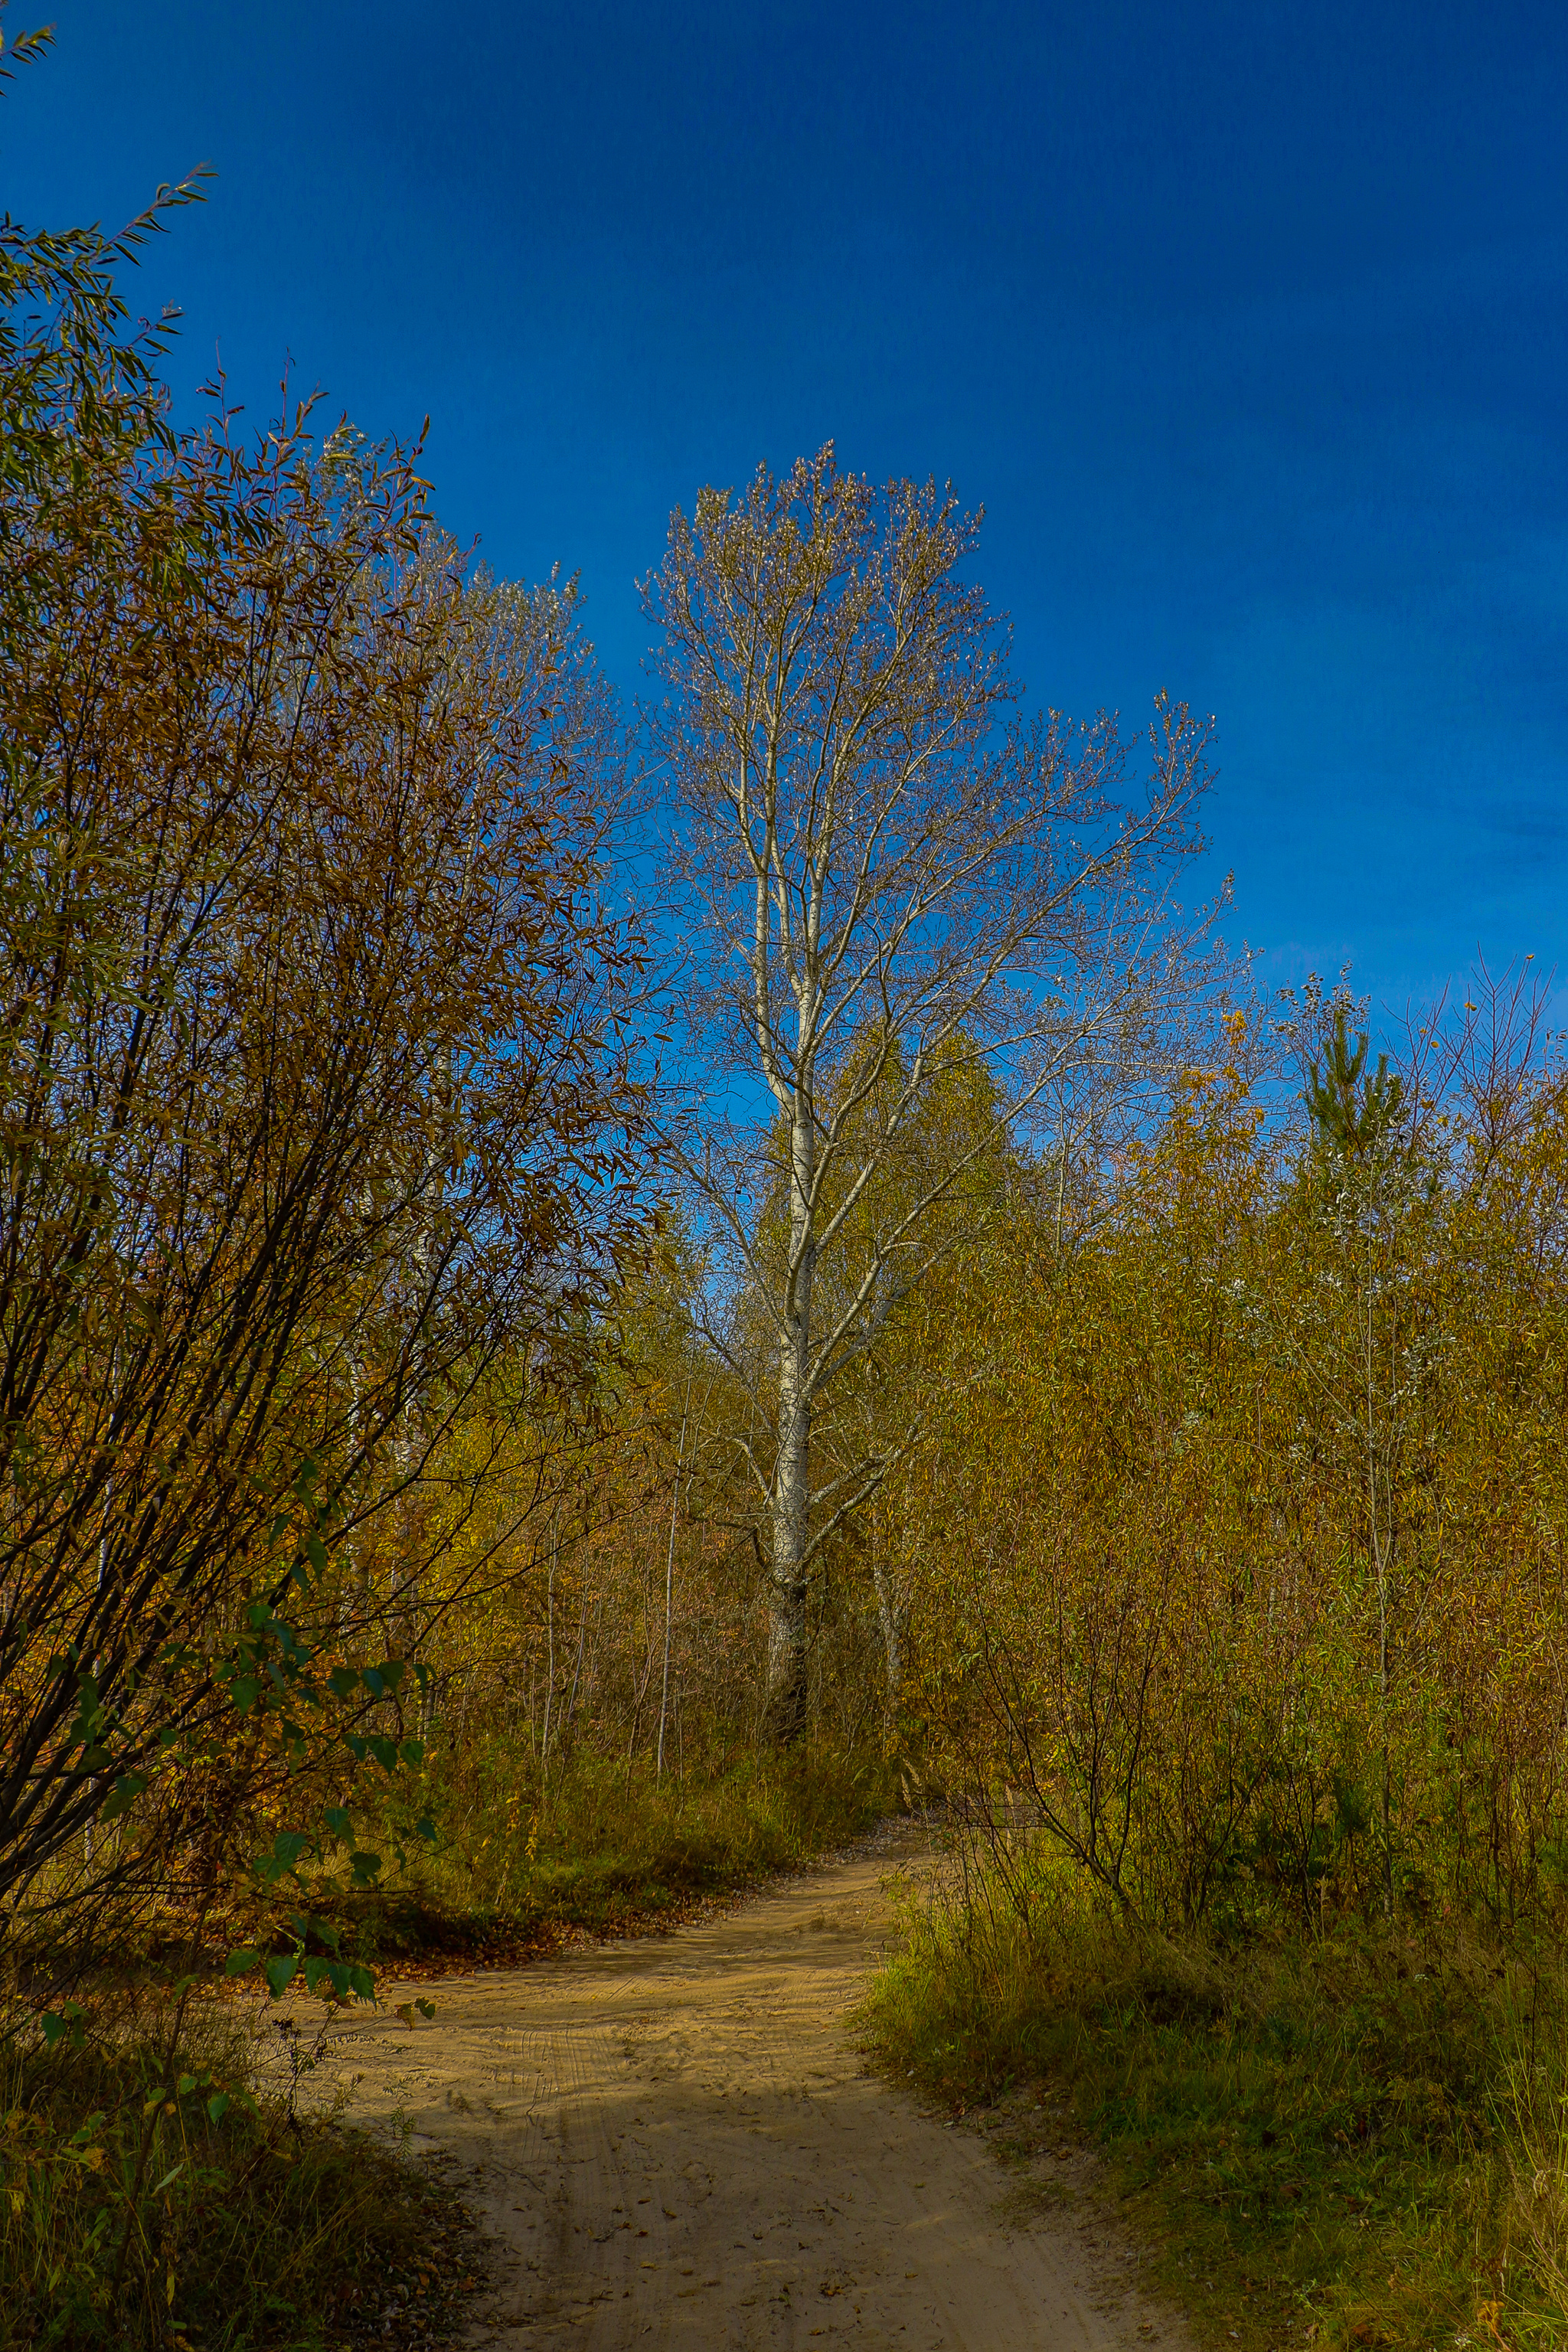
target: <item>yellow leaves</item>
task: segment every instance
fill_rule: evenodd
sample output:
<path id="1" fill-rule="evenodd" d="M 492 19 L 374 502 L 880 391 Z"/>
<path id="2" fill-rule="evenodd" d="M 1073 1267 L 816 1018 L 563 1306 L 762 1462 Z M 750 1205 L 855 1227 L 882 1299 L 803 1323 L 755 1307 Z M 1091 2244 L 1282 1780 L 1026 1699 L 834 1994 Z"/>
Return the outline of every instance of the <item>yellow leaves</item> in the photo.
<path id="1" fill-rule="evenodd" d="M 1217 1759 L 1313 1754 L 1307 1817 L 1342 1767 L 1346 1821 L 1300 1866 L 1303 1878 L 1346 1867 L 1337 1838 L 1366 1855 L 1379 1832 L 1357 1754 L 1389 1745 L 1393 1833 L 1424 1853 L 1457 1803 L 1487 1813 L 1501 1868 L 1529 1874 L 1568 1791 L 1562 1695 L 1568 1672 L 1568 1080 L 1531 1083 L 1522 1117 L 1489 1141 L 1456 1110 L 1430 1176 L 1390 1185 L 1373 1220 L 1336 1223 L 1315 1181 L 1266 1131 L 1247 1078 L 1245 1024 L 1232 1016 L 1224 1066 L 1186 1072 L 1167 1120 L 1123 1156 L 1071 1255 L 1042 1281 L 1017 1278 L 1034 1244 L 1023 1230 L 1014 1260 L 967 1268 L 921 1368 L 932 1398 L 927 1447 L 889 1483 L 888 1548 L 908 1559 L 917 1597 L 910 1654 L 969 1769 L 1017 1770 L 1012 1738 L 1026 1725 L 1038 1773 L 1071 1777 L 1071 1724 L 1124 1670 L 1127 1643 L 1159 1598 L 1141 1770 L 1155 1775 L 1162 1822 L 1211 1801 Z M 1004 1659 L 1014 1682 L 1005 1721 L 987 1680 Z M 1490 1775 L 1461 1801 L 1464 1774 Z"/>

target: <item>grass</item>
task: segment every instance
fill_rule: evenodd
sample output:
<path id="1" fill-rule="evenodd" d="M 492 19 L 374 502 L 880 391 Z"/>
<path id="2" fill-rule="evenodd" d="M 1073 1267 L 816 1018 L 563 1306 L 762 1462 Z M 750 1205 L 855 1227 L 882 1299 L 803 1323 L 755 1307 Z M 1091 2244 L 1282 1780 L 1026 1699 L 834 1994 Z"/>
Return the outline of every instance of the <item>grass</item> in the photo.
<path id="1" fill-rule="evenodd" d="M 1568 1975 L 1556 1951 L 1508 1956 L 1447 1925 L 1382 1932 L 1346 1923 L 1318 1939 L 1260 1937 L 1228 1949 L 1145 1936 L 1099 1913 L 1061 1882 L 1040 1874 L 1026 1916 L 1007 1906 L 939 1901 L 910 1911 L 904 1948 L 874 1990 L 865 2018 L 883 2060 L 965 2109 L 1029 2086 L 1051 2116 L 1098 2144 L 1126 2219 L 1154 2245 L 1157 2281 L 1186 2311 L 1201 2340 L 1249 2352 L 1289 2347 L 1507 2347 L 1524 2352 L 1568 2343 Z"/>
<path id="2" fill-rule="evenodd" d="M 607 1937 L 677 1927 L 705 1900 L 737 1892 L 855 1838 L 899 1803 L 897 1770 L 879 1758 L 815 1748 L 784 1758 L 747 1753 L 715 1773 L 659 1780 L 640 1761 L 633 1770 L 586 1752 L 544 1777 L 519 1744 L 500 1739 L 454 1768 L 440 1759 L 425 1780 L 402 1791 L 398 1819 L 378 1822 L 367 1813 L 356 1826 L 361 1839 L 389 1855 L 403 1852 L 373 1887 L 351 1888 L 346 1867 L 285 1880 L 267 1897 L 240 1892 L 195 1912 L 170 1902 L 121 1920 L 100 1917 L 89 1951 L 79 1948 L 80 1923 L 71 1916 L 45 1931 L 14 1920 L 5 1948 L 9 1964 L 43 1985 L 155 1983 L 191 1970 L 210 1976 L 237 1946 L 293 1949 L 289 1920 L 304 1910 L 340 1936 L 342 1957 L 377 1967 L 413 1965 L 429 1971 L 516 1963 L 576 1932 Z M 440 1826 L 434 1853 L 407 1833 L 412 1821 L 428 1812 Z"/>
<path id="3" fill-rule="evenodd" d="M 437 2307 L 439 2279 L 453 2305 L 474 2278 L 477 2249 L 464 2209 L 438 2179 L 331 2117 L 298 2116 L 291 2089 L 258 2095 L 253 2084 L 251 2046 L 216 2003 L 193 2006 L 188 1998 L 158 2015 L 143 1999 L 131 2015 L 48 2051 L 19 2031 L 0 2042 L 0 2347 L 115 2347 L 115 2352 L 319 2352 L 356 2344 L 374 2327 L 377 2341 L 410 2340 L 410 2315 Z M 294 2050 L 293 2086 L 312 2063 L 310 2051 Z"/>
<path id="4" fill-rule="evenodd" d="M 787 1759 L 748 1755 L 720 1774 L 683 1780 L 586 1756 L 545 1780 L 512 1748 L 468 1761 L 460 1784 L 436 1777 L 420 1796 L 441 1822 L 444 1849 L 432 1860 L 390 1874 L 387 1885 L 355 1896 L 329 1884 L 311 1890 L 311 1906 L 342 1928 L 344 1950 L 374 1963 L 420 1961 L 495 1964 L 550 1946 L 572 1930 L 608 1936 L 677 1926 L 703 1900 L 735 1891 L 854 1838 L 890 1807 L 889 1774 L 879 1763 L 819 1750 Z"/>

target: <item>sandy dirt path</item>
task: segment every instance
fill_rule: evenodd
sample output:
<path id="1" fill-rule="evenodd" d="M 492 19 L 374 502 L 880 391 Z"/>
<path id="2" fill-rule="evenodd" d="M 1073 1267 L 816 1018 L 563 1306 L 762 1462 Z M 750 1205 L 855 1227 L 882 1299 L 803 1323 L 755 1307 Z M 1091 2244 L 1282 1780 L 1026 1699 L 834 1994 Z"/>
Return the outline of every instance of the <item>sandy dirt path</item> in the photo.
<path id="1" fill-rule="evenodd" d="M 338 2029 L 312 2089 L 349 2087 L 353 2119 L 393 2125 L 418 2149 L 446 2149 L 469 2171 L 468 2199 L 502 2249 L 472 2340 L 500 2352 L 523 2347 L 804 2347 L 837 2339 L 911 2352 L 1097 2352 L 1180 2338 L 1179 2324 L 1137 2292 L 1135 2254 L 1109 2230 L 1079 2157 L 1059 2148 L 1047 2116 L 1029 2111 L 1037 2160 L 1004 2169 L 984 2137 L 867 2072 L 845 2021 L 891 1930 L 884 1884 L 901 1843 L 895 1832 L 856 1854 L 667 1937 L 584 1948 L 528 1967 L 437 1983 L 437 2018 L 408 2027 L 390 2014 Z M 385 1986 L 389 2006 L 409 1989 Z"/>

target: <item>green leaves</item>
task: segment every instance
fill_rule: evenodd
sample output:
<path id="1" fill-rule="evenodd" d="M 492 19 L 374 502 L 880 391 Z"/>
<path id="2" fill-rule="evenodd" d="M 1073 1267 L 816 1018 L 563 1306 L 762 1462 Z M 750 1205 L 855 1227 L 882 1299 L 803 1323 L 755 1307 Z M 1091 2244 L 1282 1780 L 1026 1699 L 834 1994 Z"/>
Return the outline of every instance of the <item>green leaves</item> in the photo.
<path id="1" fill-rule="evenodd" d="M 369 1667 L 337 1664 L 317 1676 L 312 1650 L 290 1625 L 265 1604 L 256 1603 L 248 1612 L 248 1629 L 226 1669 L 229 1697 L 240 1716 L 258 1708 L 276 1715 L 289 1756 L 301 1759 L 308 1746 L 301 1714 L 350 1706 L 357 1698 L 365 1708 L 394 1701 L 409 1671 L 406 1660 L 389 1658 Z M 326 1841 L 351 1845 L 353 1818 L 347 1804 L 324 1806 L 319 1830 L 291 1829 L 276 1832 L 270 1849 L 252 1864 L 253 1875 L 263 1888 L 300 1875 L 302 1864 L 323 1860 Z M 344 1724 L 337 1735 L 355 1763 L 373 1763 L 387 1777 L 423 1766 L 426 1751 L 423 1740 L 376 1730 L 356 1730 Z M 367 1847 L 353 1847 L 348 1856 L 353 1885 L 362 1888 L 375 1884 L 384 1867 L 382 1855 Z M 415 1832 L 424 1843 L 435 1843 L 435 1825 L 426 1814 Z M 426 1685 L 425 1669 L 416 1665 L 415 1677 L 422 1690 Z M 296 1712 L 285 1711 L 285 1698 Z"/>
<path id="2" fill-rule="evenodd" d="M 400 1688 L 408 1670 L 406 1660 L 387 1658 L 378 1665 L 360 1668 L 340 1665 L 331 1669 L 325 1678 L 328 1688 L 339 1701 L 346 1700 L 363 1690 L 374 1701 L 395 1696 Z M 424 1675 L 417 1667 L 415 1674 L 423 1689 Z"/>
<path id="3" fill-rule="evenodd" d="M 216 2128 L 236 2106 L 253 2116 L 258 2112 L 255 2095 L 242 2088 L 237 2091 L 232 2086 L 220 2081 L 210 2068 L 198 2073 L 185 2072 L 179 2075 L 174 2086 L 174 2097 L 178 2103 L 198 2099 L 210 2125 Z M 145 2112 L 152 2115 L 165 2098 L 164 2092 L 157 2089 L 146 2103 Z M 253 1965 L 257 1956 L 253 1953 L 247 1957 Z"/>
<path id="4" fill-rule="evenodd" d="M 400 1759 L 399 1743 L 387 1736 L 376 1734 L 365 1735 L 345 1732 L 343 1736 L 344 1744 L 357 1761 L 374 1760 L 389 1774 L 395 1770 Z M 405 1743 L 416 1751 L 415 1756 L 405 1760 L 417 1761 L 424 1753 L 418 1742 Z"/>
<path id="5" fill-rule="evenodd" d="M 395 1699 L 410 1669 L 406 1660 L 387 1657 L 376 1664 L 356 1666 L 341 1662 L 318 1674 L 315 1651 L 290 1622 L 259 1601 L 247 1610 L 247 1631 L 216 1675 L 237 1713 L 245 1717 L 259 1707 L 279 1718 L 290 1753 L 302 1754 L 307 1738 L 297 1710 L 323 1715 L 331 1704 L 344 1707 L 356 1699 L 370 1706 Z M 344 1727 L 342 1737 L 357 1762 L 372 1760 L 390 1773 L 400 1762 L 416 1768 L 424 1761 L 424 1743 L 417 1739 L 397 1740 L 381 1732 L 364 1733 Z M 422 1693 L 426 1686 L 426 1669 L 416 1664 L 414 1674 Z"/>
<path id="6" fill-rule="evenodd" d="M 293 1874 L 300 1858 L 312 1849 L 312 1839 L 304 1832 L 280 1832 L 275 1836 L 271 1852 L 261 1858 L 257 1866 L 257 1874 L 263 1885 L 274 1885 L 284 1876 Z"/>
<path id="7" fill-rule="evenodd" d="M 150 1784 L 148 1773 L 138 1771 L 123 1774 L 118 1779 L 100 1811 L 99 1820 L 107 1822 L 112 1822 L 126 1813 L 138 1797 L 145 1793 Z"/>
<path id="8" fill-rule="evenodd" d="M 51 2054 L 64 2040 L 77 2049 L 84 2045 L 84 2021 L 86 2013 L 81 2005 L 74 2001 L 67 2001 L 60 2012 L 44 2011 L 39 2021 L 46 2048 Z"/>
<path id="9" fill-rule="evenodd" d="M 334 1955 L 341 1949 L 341 1931 L 327 1921 L 302 1914 L 297 1914 L 292 1916 L 289 1924 L 302 1946 L 313 1933 Z"/>
<path id="10" fill-rule="evenodd" d="M 300 1979 L 310 1995 L 323 1994 L 338 2001 L 375 2000 L 374 1971 L 363 1964 L 342 1959 L 340 1932 L 329 1922 L 309 1914 L 295 1914 L 289 1923 L 294 1944 L 291 1951 L 265 1957 L 251 1949 L 231 1955 L 226 1965 L 226 1974 L 242 1974 L 259 1962 L 270 1999 L 279 2000 Z M 306 1948 L 311 1939 L 328 1945 L 328 1954 L 310 1953 Z"/>
<path id="11" fill-rule="evenodd" d="M 303 1966 L 307 1990 L 316 1994 L 325 1987 L 336 2000 L 361 1999 L 369 2001 L 374 2000 L 374 1980 L 372 1971 L 364 1965 L 311 1956 L 304 1960 Z"/>

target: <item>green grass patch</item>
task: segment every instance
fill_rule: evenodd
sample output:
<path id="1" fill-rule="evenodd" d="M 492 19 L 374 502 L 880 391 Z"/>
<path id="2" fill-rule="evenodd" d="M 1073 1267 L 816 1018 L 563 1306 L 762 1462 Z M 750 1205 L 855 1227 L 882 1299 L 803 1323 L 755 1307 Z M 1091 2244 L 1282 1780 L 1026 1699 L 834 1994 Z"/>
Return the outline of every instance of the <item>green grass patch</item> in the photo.
<path id="1" fill-rule="evenodd" d="M 1250 2352 L 1293 2345 L 1546 2347 L 1568 2341 L 1568 1980 L 1555 1948 L 1525 1958 L 1434 1927 L 1380 1933 L 1347 1924 L 1314 1941 L 1256 1940 L 1238 1949 L 1171 1942 L 1112 1920 L 1043 1874 L 1017 1906 L 936 1902 L 909 1908 L 904 1949 L 875 1987 L 865 2018 L 884 2061 L 960 2108 L 1031 2085 L 1061 2120 L 1098 2146 L 1125 2219 L 1154 2244 L 1159 2284 L 1184 2307 L 1202 2340 Z"/>

